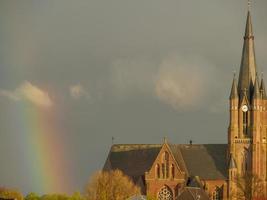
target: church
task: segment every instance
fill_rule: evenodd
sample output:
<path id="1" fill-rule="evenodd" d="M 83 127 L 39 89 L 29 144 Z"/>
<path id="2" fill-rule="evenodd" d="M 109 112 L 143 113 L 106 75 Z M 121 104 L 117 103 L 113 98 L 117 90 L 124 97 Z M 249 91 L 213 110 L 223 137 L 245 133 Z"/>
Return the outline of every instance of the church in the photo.
<path id="1" fill-rule="evenodd" d="M 252 21 L 250 12 L 248 9 L 240 69 L 238 78 L 234 75 L 229 98 L 229 113 L 228 144 L 173 144 L 165 139 L 162 144 L 115 144 L 111 148 L 106 161 L 102 170 L 113 170 L 118 169 L 131 178 L 136 185 L 140 186 L 143 194 L 149 196 L 154 197 L 159 200 L 194 199 L 203 200 L 207 199 L 216 200 L 236 199 L 237 189 L 237 177 L 250 173 L 260 178 L 262 181 L 264 191 L 262 193 L 266 194 L 267 180 L 266 174 L 267 168 L 267 144 L 266 140 L 267 134 L 267 99 L 263 77 L 259 77 L 257 71 L 254 44 L 254 37 L 252 29 Z"/>

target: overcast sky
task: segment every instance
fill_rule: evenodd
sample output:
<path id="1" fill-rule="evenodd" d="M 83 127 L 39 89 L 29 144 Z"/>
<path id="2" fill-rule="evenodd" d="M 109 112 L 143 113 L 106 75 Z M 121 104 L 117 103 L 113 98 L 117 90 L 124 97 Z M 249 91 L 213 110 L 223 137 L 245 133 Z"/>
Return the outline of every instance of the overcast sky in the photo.
<path id="1" fill-rule="evenodd" d="M 164 135 L 172 143 L 188 143 L 191 138 L 194 143 L 226 143 L 228 120 L 228 99 L 234 70 L 239 70 L 247 9 L 247 2 L 243 0 L 125 0 L 12 0 L 0 0 L 0 161 L 0 185 L 19 189 L 25 194 L 31 191 L 41 193 L 82 191 L 94 170 L 102 169 L 114 136 L 114 143 L 162 143 Z M 266 48 L 267 44 L 267 1 L 259 0 L 252 3 L 253 26 L 255 37 L 258 72 L 267 72 Z"/>

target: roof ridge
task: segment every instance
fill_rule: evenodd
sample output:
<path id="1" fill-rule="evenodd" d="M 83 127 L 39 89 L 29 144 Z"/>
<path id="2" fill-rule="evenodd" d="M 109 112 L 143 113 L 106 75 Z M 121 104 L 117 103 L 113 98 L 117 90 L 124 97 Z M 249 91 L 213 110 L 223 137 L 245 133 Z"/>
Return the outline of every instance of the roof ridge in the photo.
<path id="1" fill-rule="evenodd" d="M 195 198 L 196 200 L 196 198 L 193 193 L 189 188 L 188 190 L 192 196 L 194 200 Z M 194 189 L 195 189 L 195 188 L 194 187 Z"/>
<path id="2" fill-rule="evenodd" d="M 184 159 L 180 148 L 176 145 L 172 145 L 174 144 L 170 145 L 169 144 L 170 149 L 172 152 L 173 156 L 176 161 L 176 162 L 178 165 L 179 166 L 179 164 L 183 165 L 179 167 L 181 168 L 181 167 L 184 168 L 186 174 L 189 175 L 188 169 Z M 179 153 L 178 152 L 180 159 L 179 158 L 180 162 L 177 160 L 176 159 L 174 154 L 176 154 L 174 153 L 178 151 L 173 152 L 175 151 L 172 149 L 173 147 L 177 148 Z"/>

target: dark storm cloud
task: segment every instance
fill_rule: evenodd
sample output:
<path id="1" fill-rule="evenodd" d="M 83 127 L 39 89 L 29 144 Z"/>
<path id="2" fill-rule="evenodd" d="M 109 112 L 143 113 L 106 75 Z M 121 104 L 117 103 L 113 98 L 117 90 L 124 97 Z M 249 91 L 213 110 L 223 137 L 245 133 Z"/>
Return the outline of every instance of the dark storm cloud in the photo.
<path id="1" fill-rule="evenodd" d="M 111 137 L 115 136 L 115 143 L 159 143 L 165 135 L 173 143 L 185 143 L 191 139 L 198 143 L 226 143 L 228 113 L 227 100 L 231 84 L 233 71 L 239 69 L 246 14 L 246 1 L 242 0 L 204 0 L 200 1 L 188 0 L 111 0 L 80 1 L 60 0 L 55 1 L 47 0 L 41 1 L 21 0 L 19 1 L 0 1 L 0 87 L 2 96 L 14 97 L 14 91 L 26 82 L 47 93 L 53 100 L 53 108 L 61 107 L 55 118 L 57 123 L 65 129 L 64 133 L 59 133 L 67 143 L 65 151 L 70 164 L 69 172 L 74 179 L 71 185 L 72 191 L 82 190 L 91 173 L 102 167 L 111 143 Z M 0 153 L 5 162 L 1 167 L 0 178 L 0 185 L 19 187 L 26 193 L 37 188 L 27 180 L 30 175 L 25 164 L 19 165 L 19 158 L 22 154 L 4 153 L 13 151 L 12 142 L 21 131 L 15 128 L 16 124 L 7 123 L 18 114 L 15 108 L 21 101 L 9 102 L 7 98 L 0 97 L 0 104 L 3 110 L 0 115 L 1 132 Z M 267 25 L 264 20 L 267 16 L 267 1 L 255 1 L 252 7 L 253 23 L 256 41 L 256 49 L 258 69 L 267 73 L 266 66 Z M 25 147 L 18 145 L 18 152 Z M 40 190 L 39 192 L 52 192 Z"/>

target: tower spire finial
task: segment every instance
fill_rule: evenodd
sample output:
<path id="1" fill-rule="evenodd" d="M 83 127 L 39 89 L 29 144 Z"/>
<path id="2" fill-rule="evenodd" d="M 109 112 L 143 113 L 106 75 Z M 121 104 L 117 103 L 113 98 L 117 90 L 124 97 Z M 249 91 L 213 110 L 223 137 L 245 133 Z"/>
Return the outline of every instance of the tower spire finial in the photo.
<path id="1" fill-rule="evenodd" d="M 238 86 L 238 90 L 239 94 L 240 94 L 244 93 L 242 91 L 246 88 L 248 93 L 248 97 L 249 99 L 252 95 L 256 77 L 256 61 L 254 43 L 254 37 L 252 27 L 252 23 L 251 14 L 249 10 L 248 9 L 244 38 L 243 49 L 241 62 L 239 76 Z M 251 0 L 247 0 L 248 4 L 249 6 L 251 2 Z"/>
<path id="2" fill-rule="evenodd" d="M 251 0 L 248 0 L 248 11 L 250 11 L 251 5 Z"/>
<path id="3" fill-rule="evenodd" d="M 231 99 L 229 100 L 234 99 L 238 99 L 238 94 L 236 80 L 236 76 L 234 72 L 234 75 L 232 85 L 230 96 L 229 98 Z"/>

